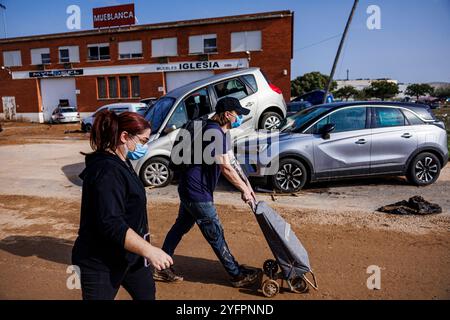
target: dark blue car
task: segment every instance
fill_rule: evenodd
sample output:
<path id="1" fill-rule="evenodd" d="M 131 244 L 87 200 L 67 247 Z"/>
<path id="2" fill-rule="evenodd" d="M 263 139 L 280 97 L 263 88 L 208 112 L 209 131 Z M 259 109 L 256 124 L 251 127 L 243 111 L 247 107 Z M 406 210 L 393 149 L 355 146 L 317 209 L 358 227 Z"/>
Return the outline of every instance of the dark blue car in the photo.
<path id="1" fill-rule="evenodd" d="M 287 104 L 287 115 L 289 116 L 312 106 L 322 104 L 325 93 L 325 90 L 316 90 L 309 92 L 297 97 Z M 330 103 L 334 101 L 333 95 L 330 92 L 327 97 L 326 103 Z"/>

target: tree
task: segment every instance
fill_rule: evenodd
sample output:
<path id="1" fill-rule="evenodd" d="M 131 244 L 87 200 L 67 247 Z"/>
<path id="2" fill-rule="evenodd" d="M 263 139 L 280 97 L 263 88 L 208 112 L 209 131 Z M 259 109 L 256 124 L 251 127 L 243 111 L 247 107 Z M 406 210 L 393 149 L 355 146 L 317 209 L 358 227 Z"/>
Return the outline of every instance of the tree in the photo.
<path id="1" fill-rule="evenodd" d="M 314 90 L 320 90 L 318 89 L 324 90 L 326 87 L 330 77 L 319 72 L 310 72 L 298 77 L 291 81 L 291 95 L 295 97 Z M 337 83 L 333 80 L 332 85 L 330 90 L 334 90 L 337 86 Z"/>
<path id="2" fill-rule="evenodd" d="M 434 95 L 435 96 L 441 99 L 444 99 L 450 97 L 450 85 L 448 85 L 446 86 L 440 87 L 435 90 Z"/>
<path id="3" fill-rule="evenodd" d="M 384 101 L 386 99 L 391 98 L 398 94 L 399 93 L 399 89 L 397 84 L 386 80 L 380 80 L 378 81 L 373 81 L 369 87 L 365 88 L 366 94 L 367 92 L 368 97 L 373 97 L 378 98 Z"/>
<path id="4" fill-rule="evenodd" d="M 434 88 L 428 84 L 410 84 L 406 89 L 405 93 L 407 96 L 416 97 L 416 100 L 418 100 L 420 96 L 423 96 L 427 94 L 433 94 L 434 90 Z"/>
<path id="5" fill-rule="evenodd" d="M 338 98 L 342 98 L 346 100 L 347 102 L 350 97 L 358 95 L 358 90 L 356 89 L 352 86 L 345 86 L 339 89 L 334 92 L 334 96 Z"/>

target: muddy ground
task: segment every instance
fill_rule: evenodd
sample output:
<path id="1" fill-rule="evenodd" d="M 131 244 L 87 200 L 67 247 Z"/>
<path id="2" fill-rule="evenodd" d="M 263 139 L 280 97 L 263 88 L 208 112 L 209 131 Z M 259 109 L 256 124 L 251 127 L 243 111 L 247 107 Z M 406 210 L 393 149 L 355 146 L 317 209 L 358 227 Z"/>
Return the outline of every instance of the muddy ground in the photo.
<path id="1" fill-rule="evenodd" d="M 450 169 L 447 165 L 436 185 L 424 188 L 411 187 L 401 178 L 388 178 L 312 185 L 297 196 L 278 196 L 275 202 L 268 194 L 257 194 L 260 199 L 267 201 L 284 216 L 309 252 L 311 263 L 319 281 L 319 291 L 311 290 L 305 294 L 295 294 L 284 291 L 274 299 L 450 299 L 450 200 Z M 80 290 L 67 288 L 66 283 L 69 276 L 66 272 L 78 226 L 81 190 L 77 174 L 83 169 L 83 158 L 78 151 L 89 151 L 89 146 L 83 133 L 64 134 L 67 125 L 47 129 L 50 133 L 42 133 L 42 126 L 37 124 L 34 133 L 25 128 L 6 130 L 0 134 L 0 276 L 0 299 L 80 299 Z M 176 252 L 175 261 L 177 268 L 185 277 L 185 281 L 177 284 L 157 283 L 157 298 L 162 299 L 264 299 L 257 287 L 249 289 L 235 289 L 228 284 L 226 274 L 196 227 L 183 240 Z M 216 195 L 219 212 L 231 250 L 240 263 L 260 268 L 264 260 L 273 257 L 253 216 L 229 185 L 222 183 Z M 176 217 L 178 206 L 175 184 L 163 189 L 148 189 L 148 211 L 153 243 L 161 245 L 168 230 Z M 407 198 L 416 194 L 441 205 L 443 214 L 421 217 L 387 215 L 375 211 L 380 206 Z M 367 269 L 371 264 L 381 268 L 381 290 L 368 290 L 366 283 L 368 278 Z M 129 299 L 128 293 L 121 289 L 117 299 Z M 21 141 L 19 133 L 26 135 L 25 141 Z"/>

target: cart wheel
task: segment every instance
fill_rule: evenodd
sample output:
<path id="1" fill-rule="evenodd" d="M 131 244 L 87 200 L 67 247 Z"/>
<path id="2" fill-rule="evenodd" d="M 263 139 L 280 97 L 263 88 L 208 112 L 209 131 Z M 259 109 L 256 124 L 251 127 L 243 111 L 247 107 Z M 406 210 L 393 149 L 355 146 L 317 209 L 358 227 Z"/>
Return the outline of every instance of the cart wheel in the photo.
<path id="1" fill-rule="evenodd" d="M 270 279 L 268 279 L 264 281 L 262 285 L 262 289 L 263 293 L 266 297 L 271 298 L 273 297 L 279 293 L 279 285 L 277 281 Z"/>
<path id="2" fill-rule="evenodd" d="M 267 276 L 272 278 L 276 273 L 278 270 L 278 264 L 275 260 L 269 259 L 270 260 L 266 260 L 263 265 L 263 269 L 265 273 Z"/>
<path id="3" fill-rule="evenodd" d="M 302 278 L 304 277 L 296 277 L 287 281 L 289 281 L 289 284 L 293 292 L 298 293 L 304 293 L 308 291 L 308 286 L 307 282 Z"/>

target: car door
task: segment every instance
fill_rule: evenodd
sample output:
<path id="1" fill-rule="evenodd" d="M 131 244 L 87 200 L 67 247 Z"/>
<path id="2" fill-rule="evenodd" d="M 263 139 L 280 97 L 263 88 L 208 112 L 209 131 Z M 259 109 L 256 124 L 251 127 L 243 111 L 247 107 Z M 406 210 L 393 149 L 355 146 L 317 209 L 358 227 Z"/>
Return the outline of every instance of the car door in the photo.
<path id="1" fill-rule="evenodd" d="M 242 107 L 249 109 L 250 113 L 247 115 L 243 116 L 243 122 L 241 126 L 230 131 L 232 138 L 239 136 L 239 137 L 244 136 L 252 132 L 255 127 L 254 121 L 251 121 L 254 119 L 258 106 L 258 102 L 257 95 L 253 92 L 252 88 L 243 81 L 238 77 L 230 79 L 213 84 L 212 87 L 215 94 L 216 102 L 222 98 L 227 97 L 234 97 L 240 100 Z"/>
<path id="2" fill-rule="evenodd" d="M 372 108 L 372 139 L 371 162 L 371 173 L 391 173 L 403 171 L 403 167 L 410 155 L 417 149 L 418 141 L 414 126 L 411 126 L 400 108 L 385 106 L 382 107 L 376 106 Z"/>
<path id="3" fill-rule="evenodd" d="M 323 179 L 355 175 L 368 174 L 370 169 L 370 160 L 371 136 L 369 109 L 366 107 L 357 106 L 340 109 L 333 112 L 321 120 L 313 127 L 313 131 L 315 138 L 313 143 L 314 165 L 315 171 L 318 179 Z M 322 126 L 327 124 L 335 124 L 335 130 L 331 132 L 327 140 L 319 133 Z"/>

